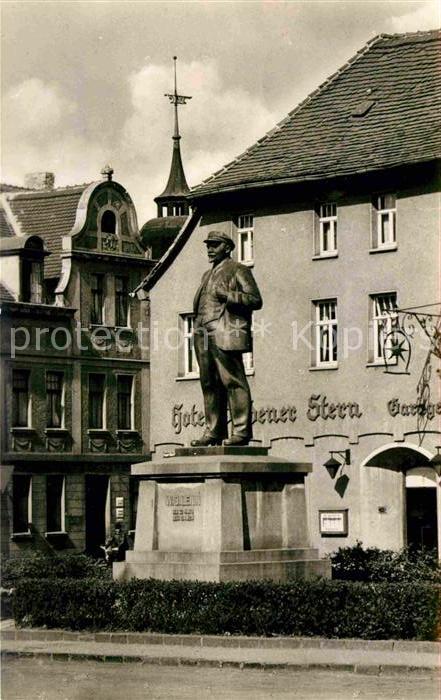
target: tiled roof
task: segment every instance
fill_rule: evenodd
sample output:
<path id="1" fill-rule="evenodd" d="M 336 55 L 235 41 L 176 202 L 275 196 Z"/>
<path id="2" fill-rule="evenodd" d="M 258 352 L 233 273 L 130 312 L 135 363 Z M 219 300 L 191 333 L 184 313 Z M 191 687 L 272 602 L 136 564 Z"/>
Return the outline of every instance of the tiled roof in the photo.
<path id="1" fill-rule="evenodd" d="M 18 236 L 14 236 L 2 238 L 0 240 L 0 254 L 7 254 L 13 252 L 25 250 L 32 250 L 34 253 L 38 251 L 44 256 L 49 254 L 46 246 L 40 237 L 36 238 L 32 235 Z"/>
<path id="2" fill-rule="evenodd" d="M 0 208 L 0 238 L 5 238 L 14 236 L 14 230 L 9 222 L 5 212 L 3 208 Z"/>
<path id="3" fill-rule="evenodd" d="M 175 137 L 173 144 L 173 151 L 171 167 L 169 177 L 165 189 L 159 196 L 155 198 L 156 202 L 170 198 L 181 197 L 186 195 L 190 190 L 187 183 L 183 167 L 179 144 L 179 140 Z"/>
<path id="4" fill-rule="evenodd" d="M 5 183 L 0 183 L 0 193 L 7 192 L 32 191 L 28 188 L 24 187 Z"/>
<path id="5" fill-rule="evenodd" d="M 12 293 L 3 282 L 0 282 L 0 302 L 11 302 L 15 301 L 14 295 Z"/>
<path id="6" fill-rule="evenodd" d="M 172 216 L 156 217 L 149 220 L 144 224 L 140 232 L 143 243 L 148 244 L 151 238 L 160 238 L 162 234 L 167 237 L 174 236 L 181 229 L 187 218 L 186 214 L 181 216 Z"/>
<path id="7" fill-rule="evenodd" d="M 197 198 L 219 191 L 270 184 L 322 179 L 432 160 L 441 156 L 440 102 L 441 90 L 441 31 L 436 30 L 409 34 L 377 36 L 364 47 L 343 67 L 326 81 L 272 130 L 244 153 L 191 191 L 190 198 Z"/>
<path id="8" fill-rule="evenodd" d="M 200 214 L 196 207 L 190 216 L 187 217 L 177 236 L 157 263 L 153 267 L 148 274 L 143 280 L 131 293 L 133 295 L 142 290 L 147 293 L 162 276 L 167 269 L 169 268 L 183 248 L 186 243 L 195 229 L 200 220 Z"/>
<path id="9" fill-rule="evenodd" d="M 78 203 L 83 192 L 88 185 L 80 185 L 80 186 L 61 188 L 53 190 L 20 192 L 6 195 L 11 211 L 23 234 L 30 235 L 37 235 L 44 239 L 48 249 L 52 254 L 45 259 L 44 266 L 45 277 L 56 277 L 60 276 L 61 266 L 62 236 L 70 233 L 75 221 Z"/>

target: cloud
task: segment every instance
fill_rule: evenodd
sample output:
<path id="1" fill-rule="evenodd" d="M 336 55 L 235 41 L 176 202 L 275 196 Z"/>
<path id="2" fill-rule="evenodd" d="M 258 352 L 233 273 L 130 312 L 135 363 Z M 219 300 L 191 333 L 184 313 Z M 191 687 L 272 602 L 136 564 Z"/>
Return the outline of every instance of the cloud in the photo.
<path id="1" fill-rule="evenodd" d="M 12 137 L 28 136 L 46 138 L 52 130 L 60 126 L 66 118 L 75 113 L 76 105 L 68 99 L 59 94 L 57 87 L 46 83 L 37 78 L 30 78 L 12 88 L 6 93 L 3 103 L 3 118 L 6 129 L 10 132 Z"/>
<path id="2" fill-rule="evenodd" d="M 276 123 L 281 116 L 267 107 L 261 98 L 254 96 L 242 87 L 231 87 L 224 83 L 216 61 L 208 60 L 203 63 L 198 61 L 178 64 L 179 93 L 193 96 L 186 106 L 179 108 L 180 129 L 182 137 L 181 148 L 185 172 L 190 186 L 195 185 L 250 146 Z M 147 193 L 152 197 L 160 193 L 165 186 L 169 172 L 172 150 L 173 108 L 163 95 L 171 91 L 172 76 L 170 66 L 149 64 L 129 77 L 132 110 L 123 127 L 118 159 L 131 169 L 126 173 L 133 185 L 131 190 L 140 210 L 140 224 L 144 221 L 147 214 L 154 216 L 153 202 L 147 200 Z"/>
<path id="3" fill-rule="evenodd" d="M 372 36 L 381 32 L 394 33 L 434 28 L 440 22 L 440 8 L 434 0 L 385 0 L 365 3 L 342 0 L 338 2 L 194 3 L 131 3 L 129 12 L 126 3 L 57 3 L 56 13 L 52 3 L 27 3 L 26 13 L 5 6 L 4 51 L 4 95 L 2 103 L 2 180 L 21 184 L 26 171 L 53 170 L 59 186 L 98 179 L 101 166 L 108 161 L 115 168 L 115 177 L 133 197 L 141 223 L 156 213 L 153 198 L 165 187 L 170 167 L 174 110 L 163 95 L 173 90 L 172 62 L 164 58 L 176 50 L 181 58 L 178 62 L 179 91 L 194 97 L 179 110 L 182 156 L 189 185 L 195 185 L 252 145 L 318 84 L 342 65 Z M 66 25 L 69 29 L 70 51 L 66 51 Z M 120 29 L 118 42 L 112 42 L 116 25 Z"/>
<path id="4" fill-rule="evenodd" d="M 32 77 L 9 89 L 3 101 L 2 116 L 2 181 L 22 184 L 25 173 L 36 171 L 53 171 L 56 176 L 56 185 L 71 184 L 99 178 L 98 170 L 106 158 L 106 149 L 103 144 L 91 141 L 82 131 L 80 121 L 81 116 L 78 105 L 64 94 L 56 84 L 45 82 L 38 78 Z"/>
<path id="5" fill-rule="evenodd" d="M 390 28 L 393 33 L 413 32 L 437 28 L 441 22 L 441 14 L 439 2 L 433 2 L 430 0 L 427 2 L 421 2 L 417 8 L 403 15 L 390 18 Z"/>
<path id="6" fill-rule="evenodd" d="M 2 157 L 2 181 L 21 184 L 26 173 L 36 171 L 51 171 L 55 173 L 57 186 L 68 185 L 99 179 L 99 170 L 106 161 L 115 167 L 115 179 L 125 186 L 136 204 L 140 226 L 157 212 L 152 198 L 162 192 L 167 181 L 171 160 L 174 110 L 163 94 L 172 90 L 172 67 L 151 63 L 129 76 L 130 105 L 120 131 L 111 139 L 108 129 L 92 130 L 83 116 L 81 104 L 65 94 L 60 85 L 33 77 L 13 86 L 6 94 L 3 103 L 2 133 L 4 146 Z M 272 112 L 261 98 L 254 96 L 242 87 L 230 87 L 222 76 L 215 61 L 179 63 L 179 93 L 193 95 L 185 107 L 178 108 L 182 138 L 181 149 L 188 185 L 195 185 L 235 157 L 272 127 L 282 115 Z"/>

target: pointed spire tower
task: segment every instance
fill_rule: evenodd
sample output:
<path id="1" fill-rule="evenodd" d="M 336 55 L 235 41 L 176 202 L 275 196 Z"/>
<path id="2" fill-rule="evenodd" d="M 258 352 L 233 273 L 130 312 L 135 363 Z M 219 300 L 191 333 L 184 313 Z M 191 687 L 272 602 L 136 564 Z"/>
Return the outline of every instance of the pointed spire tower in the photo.
<path id="1" fill-rule="evenodd" d="M 159 259 L 164 254 L 176 237 L 183 225 L 189 213 L 189 206 L 186 196 L 189 190 L 183 167 L 180 149 L 180 138 L 178 116 L 178 107 L 185 104 L 191 97 L 178 94 L 177 86 L 176 65 L 177 57 L 174 55 L 174 93 L 165 95 L 170 101 L 174 108 L 174 123 L 172 160 L 169 177 L 164 191 L 154 199 L 158 208 L 157 217 L 146 222 L 140 232 L 143 244 L 152 259 Z"/>
<path id="2" fill-rule="evenodd" d="M 167 216 L 178 216 L 188 214 L 189 208 L 186 198 L 189 188 L 186 179 L 182 162 L 180 147 L 180 141 L 181 137 L 179 132 L 178 109 L 179 105 L 185 105 L 187 100 L 191 99 L 191 96 L 179 95 L 177 89 L 177 82 L 176 65 L 177 57 L 174 55 L 174 90 L 173 94 L 165 94 L 169 99 L 174 108 L 174 118 L 173 149 L 172 159 L 169 177 L 165 189 L 155 200 L 158 206 L 158 217 Z"/>

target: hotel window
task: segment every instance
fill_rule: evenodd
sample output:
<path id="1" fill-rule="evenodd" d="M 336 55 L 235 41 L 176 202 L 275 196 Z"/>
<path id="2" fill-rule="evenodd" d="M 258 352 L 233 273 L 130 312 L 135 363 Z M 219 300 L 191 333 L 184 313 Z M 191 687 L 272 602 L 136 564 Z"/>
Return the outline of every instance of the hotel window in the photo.
<path id="1" fill-rule="evenodd" d="M 22 273 L 21 286 L 21 301 L 32 303 L 42 303 L 43 299 L 43 288 L 42 281 L 43 273 L 42 268 L 43 266 L 41 261 L 22 260 L 21 275 Z"/>
<path id="2" fill-rule="evenodd" d="M 46 527 L 48 533 L 65 532 L 65 479 L 63 475 L 47 475 L 46 480 Z"/>
<path id="3" fill-rule="evenodd" d="M 49 371 L 46 374 L 46 395 L 47 417 L 47 427 L 52 428 L 61 428 L 63 424 L 63 372 Z"/>
<path id="4" fill-rule="evenodd" d="M 89 429 L 104 429 L 104 409 L 105 387 L 105 375 L 99 374 L 89 374 Z"/>
<path id="5" fill-rule="evenodd" d="M 252 265 L 254 262 L 254 249 L 253 247 L 254 223 L 252 215 L 239 215 L 238 220 L 237 234 L 238 236 L 238 262 L 248 265 Z"/>
<path id="6" fill-rule="evenodd" d="M 30 405 L 29 390 L 29 370 L 13 370 L 12 385 L 12 427 L 29 427 L 29 409 Z"/>
<path id="7" fill-rule="evenodd" d="M 183 347 L 182 362 L 180 370 L 180 375 L 186 377 L 192 377 L 194 378 L 199 376 L 199 368 L 194 347 L 193 331 L 194 325 L 194 314 L 184 314 L 180 316 L 181 322 Z"/>
<path id="8" fill-rule="evenodd" d="M 95 325 L 102 324 L 104 319 L 104 276 L 101 274 L 91 274 L 91 323 Z"/>
<path id="9" fill-rule="evenodd" d="M 120 430 L 133 430 L 133 376 L 127 375 L 117 375 L 117 428 Z"/>
<path id="10" fill-rule="evenodd" d="M 316 217 L 315 255 L 321 257 L 331 257 L 337 255 L 337 205 L 334 203 L 324 203 L 319 205 Z"/>
<path id="11" fill-rule="evenodd" d="M 397 297 L 396 293 L 383 293 L 385 294 L 371 295 L 371 302 L 372 332 L 372 340 L 370 352 L 370 361 L 375 363 L 384 364 L 385 360 L 385 354 L 387 351 L 387 342 L 386 337 L 391 331 L 395 320 L 397 316 L 396 312 L 397 304 Z M 386 357 L 389 363 L 393 358 Z"/>
<path id="12" fill-rule="evenodd" d="M 117 327 L 128 327 L 128 313 L 129 309 L 128 302 L 128 283 L 127 278 L 118 276 L 115 279 L 115 323 Z"/>
<path id="13" fill-rule="evenodd" d="M 13 533 L 28 533 L 30 529 L 30 524 L 32 520 L 32 479 L 30 475 L 18 474 L 14 474 L 12 480 L 13 522 Z"/>
<path id="14" fill-rule="evenodd" d="M 372 244 L 374 249 L 388 249 L 396 247 L 396 194 L 384 194 L 375 196 L 373 204 L 373 215 L 372 219 L 373 237 Z"/>
<path id="15" fill-rule="evenodd" d="M 314 332 L 314 363 L 316 367 L 337 367 L 337 300 L 330 300 L 316 301 L 314 303 L 315 321 Z"/>

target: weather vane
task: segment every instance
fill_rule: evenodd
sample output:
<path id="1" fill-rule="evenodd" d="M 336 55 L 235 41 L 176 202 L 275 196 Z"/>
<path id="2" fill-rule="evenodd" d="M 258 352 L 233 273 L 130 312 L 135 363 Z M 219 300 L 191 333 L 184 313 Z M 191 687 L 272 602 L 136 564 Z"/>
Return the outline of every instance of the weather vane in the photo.
<path id="1" fill-rule="evenodd" d="M 169 95 L 167 92 L 164 96 L 168 97 L 171 103 L 174 107 L 175 113 L 175 129 L 173 138 L 180 138 L 179 132 L 178 121 L 178 105 L 185 105 L 187 100 L 192 99 L 192 96 L 179 95 L 177 91 L 177 83 L 176 66 L 177 56 L 173 56 L 174 66 L 174 93 Z"/>

